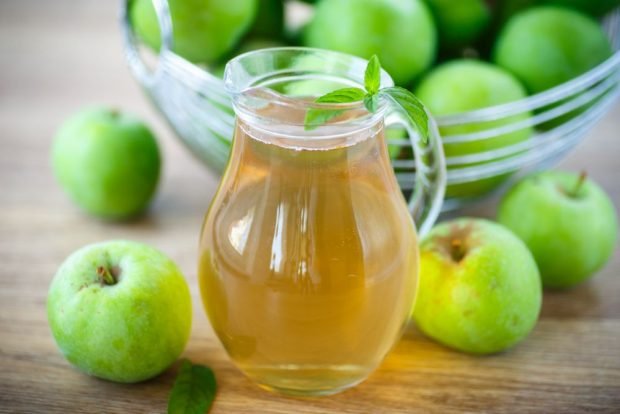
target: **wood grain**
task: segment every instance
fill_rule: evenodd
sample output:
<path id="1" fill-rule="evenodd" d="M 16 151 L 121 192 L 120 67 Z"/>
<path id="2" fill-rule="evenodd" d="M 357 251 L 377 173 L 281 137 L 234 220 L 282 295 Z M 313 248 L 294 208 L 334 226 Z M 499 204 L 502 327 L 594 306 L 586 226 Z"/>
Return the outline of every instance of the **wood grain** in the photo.
<path id="1" fill-rule="evenodd" d="M 189 155 L 155 114 L 125 67 L 116 19 L 116 1 L 71 1 L 5 0 L 0 3 L 0 223 L 0 413 L 165 413 L 167 397 L 176 372 L 176 366 L 154 380 L 131 386 L 110 383 L 85 376 L 71 368 L 56 349 L 47 326 L 45 304 L 48 285 L 58 265 L 72 251 L 87 243 L 120 237 L 147 242 L 163 250 L 180 264 L 191 286 L 194 303 L 194 326 L 185 357 L 214 367 L 220 386 L 213 413 L 394 413 L 417 412 L 620 412 L 620 251 L 592 281 L 569 292 L 546 292 L 540 323 L 528 339 L 513 350 L 493 357 L 473 357 L 451 351 L 424 338 L 412 327 L 376 373 L 359 387 L 332 397 L 316 399 L 287 398 L 262 391 L 251 383 L 231 364 L 213 334 L 201 307 L 196 284 L 196 249 L 198 229 L 218 180 Z M 55 129 L 73 110 L 92 103 L 105 103 L 133 111 L 148 121 L 158 134 L 165 153 L 165 169 L 159 193 L 148 215 L 133 223 L 109 224 L 85 216 L 73 206 L 55 184 L 48 164 L 49 148 Z M 615 108 L 561 166 L 572 169 L 587 168 L 591 176 L 610 192 L 617 207 L 620 203 L 620 120 L 620 106 Z M 490 216 L 495 210 L 493 201 L 467 210 L 467 215 Z"/>

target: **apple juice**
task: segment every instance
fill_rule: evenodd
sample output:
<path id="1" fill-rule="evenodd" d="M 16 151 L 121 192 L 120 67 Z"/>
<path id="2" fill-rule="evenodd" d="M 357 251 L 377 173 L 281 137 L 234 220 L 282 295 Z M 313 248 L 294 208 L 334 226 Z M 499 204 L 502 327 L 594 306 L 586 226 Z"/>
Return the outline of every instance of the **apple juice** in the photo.
<path id="1" fill-rule="evenodd" d="M 329 125 L 319 128 L 320 137 L 305 139 L 289 136 L 285 125 L 278 134 L 257 127 L 238 117 L 231 157 L 225 174 L 205 220 L 200 241 L 199 277 L 202 299 L 214 330 L 231 357 L 244 373 L 264 387 L 294 394 L 329 394 L 359 383 L 375 369 L 398 339 L 409 316 L 417 284 L 418 252 L 415 228 L 391 168 L 384 139 L 382 121 L 340 136 Z M 298 126 L 303 119 L 301 114 L 283 114 L 281 108 L 275 114 Z"/>

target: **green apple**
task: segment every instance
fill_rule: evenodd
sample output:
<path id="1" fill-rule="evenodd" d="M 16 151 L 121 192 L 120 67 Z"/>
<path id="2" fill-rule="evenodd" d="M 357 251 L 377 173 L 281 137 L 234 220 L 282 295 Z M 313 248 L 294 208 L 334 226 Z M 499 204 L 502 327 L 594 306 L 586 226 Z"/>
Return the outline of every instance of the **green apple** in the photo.
<path id="1" fill-rule="evenodd" d="M 307 46 L 329 49 L 356 55 L 367 59 L 376 54 L 380 59 L 383 66 L 391 75 L 396 83 L 402 85 L 408 84 L 430 66 L 436 56 L 436 31 L 432 16 L 426 5 L 420 0 L 330 0 L 318 2 L 313 19 L 305 30 L 304 41 Z"/>
<path id="2" fill-rule="evenodd" d="M 87 374 L 113 381 L 131 383 L 146 380 L 162 372 L 176 360 L 184 349 L 190 333 L 192 312 L 190 292 L 184 278 L 173 261 L 156 249 L 139 243 L 127 241 L 110 241 L 83 247 L 69 256 L 59 268 L 50 286 L 47 303 L 48 319 L 53 336 L 59 348 L 69 362 Z"/>
<path id="3" fill-rule="evenodd" d="M 197 63 L 213 63 L 231 51 L 241 38 L 250 28 L 254 20 L 259 0 L 168 0 L 173 25 L 174 51 L 184 58 Z M 134 0 L 131 5 L 130 14 L 130 19 L 137 35 L 149 46 L 158 51 L 161 46 L 160 30 L 155 11 L 151 0 Z"/>
<path id="4" fill-rule="evenodd" d="M 614 9 L 620 6 L 620 0 L 544 0 L 544 3 L 571 8 L 591 15 L 595 17 L 602 16 Z"/>
<path id="5" fill-rule="evenodd" d="M 620 7 L 620 0 L 498 0 L 496 3 L 496 14 L 499 24 L 503 23 L 512 16 L 524 10 L 535 6 L 550 5 L 572 9 L 596 17 L 600 17 L 606 14 L 615 8 Z"/>
<path id="6" fill-rule="evenodd" d="M 600 187 L 590 180 L 572 173 L 557 171 L 548 171 L 530 175 L 515 185 L 502 199 L 498 212 L 498 221 L 509 228 L 522 239 L 532 252 L 540 270 L 544 286 L 554 288 L 566 288 L 576 285 L 591 276 L 607 262 L 615 249 L 618 227 L 615 209 L 610 199 Z"/>
<path id="7" fill-rule="evenodd" d="M 541 308 L 542 292 L 540 278 L 534 259 L 523 242 L 508 230 L 495 223 L 480 219 L 463 218 L 437 225 L 423 240 L 420 247 L 420 272 L 418 289 L 413 315 L 418 327 L 428 336 L 447 346 L 466 352 L 481 354 L 496 353 L 511 347 L 526 337 L 535 325 Z"/>
<path id="8" fill-rule="evenodd" d="M 472 44 L 485 30 L 489 25 L 491 21 L 491 10 L 484 0 L 426 0 L 435 18 L 441 43 L 443 47 L 450 49 L 454 49 Z"/>
<path id="9" fill-rule="evenodd" d="M 527 90 L 532 94 L 538 93 L 573 79 L 596 66 L 611 56 L 612 50 L 608 39 L 599 23 L 591 18 L 572 10 L 551 6 L 542 6 L 526 10 L 516 15 L 509 20 L 497 39 L 493 54 L 493 60 L 500 66 L 511 72 L 522 81 Z"/>
<path id="10" fill-rule="evenodd" d="M 435 117 L 461 113 L 516 101 L 527 97 L 526 91 L 517 79 L 508 72 L 492 64 L 475 60 L 464 59 L 448 62 L 436 68 L 423 78 L 414 92 Z M 477 154 L 513 145 L 528 139 L 532 133 L 532 127 L 524 127 L 515 131 L 498 135 L 491 138 L 459 143 L 444 143 L 445 154 L 447 158 Z M 483 123 L 474 123 L 440 127 L 440 134 L 445 137 L 466 134 L 471 134 L 527 120 L 532 114 L 526 112 Z M 446 196 L 464 198 L 478 197 L 496 188 L 510 175 L 508 173 L 473 182 L 449 185 L 446 191 Z M 451 174 L 457 174 L 459 168 L 467 168 L 481 163 L 468 163 L 461 165 L 449 167 Z"/>
<path id="11" fill-rule="evenodd" d="M 52 166 L 59 183 L 79 206 L 91 214 L 107 219 L 123 219 L 137 214 L 145 209 L 155 192 L 160 172 L 160 155 L 157 143 L 153 134 L 142 122 L 133 116 L 111 109 L 96 107 L 82 110 L 71 117 L 60 127 L 52 147 Z"/>

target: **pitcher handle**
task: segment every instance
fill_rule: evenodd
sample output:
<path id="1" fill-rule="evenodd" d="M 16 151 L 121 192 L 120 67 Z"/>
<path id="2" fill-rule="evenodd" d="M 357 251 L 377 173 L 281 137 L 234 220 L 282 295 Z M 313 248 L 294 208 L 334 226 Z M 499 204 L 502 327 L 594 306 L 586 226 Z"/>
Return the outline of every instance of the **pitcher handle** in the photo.
<path id="1" fill-rule="evenodd" d="M 430 230 L 440 214 L 446 187 L 446 164 L 441 139 L 436 122 L 426 108 L 424 108 L 428 116 L 428 139 L 423 139 L 416 126 L 405 113 L 402 107 L 393 100 L 388 100 L 389 106 L 385 121 L 386 129 L 391 125 L 400 125 L 406 129 L 412 147 L 415 164 L 415 173 L 413 177 L 413 189 L 409 198 L 408 207 L 417 226 L 419 235 L 423 236 Z"/>

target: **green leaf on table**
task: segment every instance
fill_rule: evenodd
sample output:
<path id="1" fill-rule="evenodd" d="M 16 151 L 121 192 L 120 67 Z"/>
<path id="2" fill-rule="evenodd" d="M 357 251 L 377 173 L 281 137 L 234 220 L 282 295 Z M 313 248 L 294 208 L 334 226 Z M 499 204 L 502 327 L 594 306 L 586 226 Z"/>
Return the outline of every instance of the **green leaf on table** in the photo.
<path id="1" fill-rule="evenodd" d="M 315 103 L 335 104 L 342 103 L 350 103 L 363 100 L 366 94 L 361 88 L 343 88 L 331 92 L 316 99 Z M 306 113 L 304 123 L 306 130 L 310 130 L 324 124 L 333 118 L 341 114 L 344 110 L 334 109 L 332 110 L 316 108 L 311 108 Z"/>
<path id="2" fill-rule="evenodd" d="M 403 112 L 418 129 L 418 132 L 423 143 L 428 143 L 429 136 L 428 123 L 429 121 L 428 116 L 421 101 L 411 92 L 401 87 L 389 87 L 380 90 L 379 94 L 393 100 L 396 104 L 402 108 Z"/>
<path id="3" fill-rule="evenodd" d="M 217 387 L 215 377 L 213 371 L 208 367 L 196 364 L 192 364 L 189 360 L 183 360 L 180 369 L 169 398 L 168 407 L 168 414 L 205 414 L 210 408 L 215 397 Z"/>
<path id="4" fill-rule="evenodd" d="M 370 59 L 365 72 L 365 88 L 368 94 L 371 95 L 378 93 L 380 86 L 380 71 L 381 67 L 380 62 L 377 56 L 373 55 Z"/>

